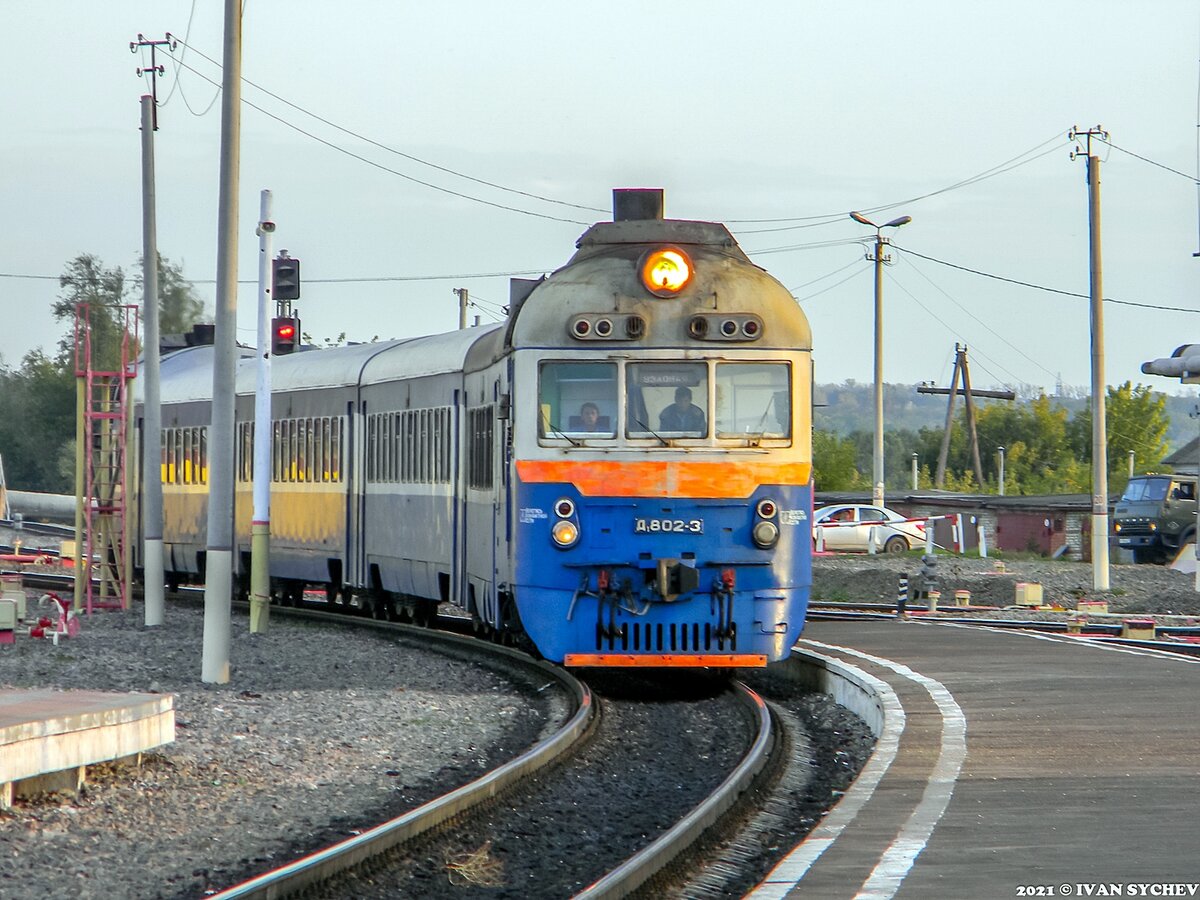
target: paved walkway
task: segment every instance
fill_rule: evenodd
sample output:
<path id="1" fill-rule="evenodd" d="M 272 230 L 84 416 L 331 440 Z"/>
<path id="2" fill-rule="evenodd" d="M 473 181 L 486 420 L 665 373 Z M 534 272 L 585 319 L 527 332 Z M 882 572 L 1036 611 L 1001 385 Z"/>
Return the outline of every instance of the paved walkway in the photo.
<path id="1" fill-rule="evenodd" d="M 800 647 L 851 664 L 888 685 L 899 708 L 889 714 L 892 746 L 883 741 L 861 778 L 791 861 L 793 872 L 804 862 L 800 884 L 791 878 L 791 896 L 810 898 L 1008 898 L 1024 896 L 1200 896 L 1200 660 L 1098 645 L 1076 638 L 913 622 L 815 622 L 809 624 Z M 783 896 L 787 863 L 756 896 Z M 850 822 L 837 819 L 857 808 Z"/>

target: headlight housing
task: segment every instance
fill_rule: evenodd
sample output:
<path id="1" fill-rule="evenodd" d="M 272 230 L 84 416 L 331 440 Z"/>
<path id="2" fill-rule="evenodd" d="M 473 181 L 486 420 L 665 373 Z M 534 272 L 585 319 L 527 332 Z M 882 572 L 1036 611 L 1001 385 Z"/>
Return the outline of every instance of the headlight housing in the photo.
<path id="1" fill-rule="evenodd" d="M 565 519 L 557 521 L 552 527 L 551 532 L 552 539 L 556 545 L 562 548 L 566 548 L 574 545 L 578 541 L 580 533 L 577 525 L 572 521 Z"/>

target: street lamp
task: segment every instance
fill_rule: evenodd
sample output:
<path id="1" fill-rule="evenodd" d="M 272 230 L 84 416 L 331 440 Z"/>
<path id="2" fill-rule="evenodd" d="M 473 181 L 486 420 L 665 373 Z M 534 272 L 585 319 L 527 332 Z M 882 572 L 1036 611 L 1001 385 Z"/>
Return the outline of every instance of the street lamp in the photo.
<path id="1" fill-rule="evenodd" d="M 890 262 L 890 257 L 884 257 L 883 248 L 890 241 L 881 234 L 882 228 L 902 226 L 912 221 L 910 216 L 901 216 L 879 226 L 858 212 L 851 212 L 850 216 L 854 221 L 876 229 L 874 256 L 868 253 L 866 258 L 875 262 L 874 315 L 874 398 L 875 425 L 873 459 L 873 479 L 872 504 L 881 508 L 884 504 L 883 402 L 882 359 L 882 275 L 884 262 Z"/>
<path id="2" fill-rule="evenodd" d="M 999 461 L 998 482 L 998 496 L 1005 496 L 1005 446 L 998 446 Z"/>

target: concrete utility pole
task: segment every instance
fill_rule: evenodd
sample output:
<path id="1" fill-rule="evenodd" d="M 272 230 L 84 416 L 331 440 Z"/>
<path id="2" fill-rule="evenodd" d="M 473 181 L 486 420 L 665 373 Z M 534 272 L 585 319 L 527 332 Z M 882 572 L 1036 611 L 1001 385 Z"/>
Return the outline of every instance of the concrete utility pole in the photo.
<path id="1" fill-rule="evenodd" d="M 1069 139 L 1086 138 L 1086 155 L 1078 147 L 1071 154 L 1072 159 L 1085 155 L 1089 202 L 1091 377 L 1092 445 L 1093 466 L 1092 530 L 1093 588 L 1098 591 L 1109 591 L 1109 534 L 1106 445 L 1106 397 L 1104 371 L 1103 302 L 1100 226 L 1100 160 L 1092 151 L 1093 137 L 1108 141 L 1108 134 L 1098 126 L 1086 131 L 1070 130 Z"/>
<path id="2" fill-rule="evenodd" d="M 998 496 L 1005 496 L 1005 453 L 1006 451 L 1004 446 L 998 446 L 999 461 L 998 472 Z"/>
<path id="3" fill-rule="evenodd" d="M 260 194 L 260 219 L 256 230 L 259 240 L 258 348 L 254 437 L 253 444 L 253 507 L 251 527 L 250 628 L 251 633 L 266 632 L 268 627 L 270 596 L 269 563 L 270 537 L 270 468 L 272 433 L 271 388 L 272 324 L 272 269 L 273 235 L 276 227 L 271 215 L 271 190 L 262 190 Z"/>
<path id="4" fill-rule="evenodd" d="M 143 353 L 142 504 L 144 583 L 144 625 L 157 626 L 163 623 L 165 606 L 164 587 L 162 464 L 160 381 L 158 258 L 156 239 L 156 199 L 155 195 L 153 97 L 143 94 L 141 101 L 142 156 L 143 166 L 143 304 L 144 340 Z"/>
<path id="5" fill-rule="evenodd" d="M 911 216 L 901 216 L 879 226 L 858 212 L 851 212 L 850 217 L 860 223 L 876 229 L 874 256 L 868 253 L 866 258 L 875 262 L 874 317 L 874 398 L 875 426 L 873 456 L 872 501 L 874 506 L 884 507 L 883 397 L 882 370 L 883 366 L 882 335 L 883 324 L 882 287 L 883 265 L 891 259 L 885 256 L 882 248 L 891 242 L 880 233 L 883 227 L 900 227 L 912 221 Z"/>
<path id="6" fill-rule="evenodd" d="M 467 312 L 469 301 L 468 289 L 464 288 L 451 289 L 458 296 L 459 322 L 458 328 L 461 330 L 467 328 Z"/>
<path id="7" fill-rule="evenodd" d="M 222 106 L 222 129 L 219 185 L 217 276 L 215 323 L 212 416 L 209 438 L 209 486 L 204 623 L 201 680 L 210 683 L 228 683 L 230 676 L 234 472 L 233 463 L 234 387 L 236 360 L 237 246 L 240 126 L 241 41 L 240 0 L 225 0 Z"/>
<path id="8" fill-rule="evenodd" d="M 132 54 L 144 47 L 150 47 L 151 67 L 135 69 L 138 77 L 150 74 L 151 94 L 141 96 L 143 200 L 143 297 L 142 319 L 144 324 L 142 462 L 141 480 L 144 583 L 144 625 L 152 626 L 162 625 L 165 610 L 163 544 L 162 445 L 161 432 L 158 259 L 156 236 L 156 183 L 154 163 L 154 132 L 158 131 L 157 110 L 157 77 L 166 71 L 157 61 L 156 54 L 159 46 L 174 50 L 177 44 L 168 32 L 163 40 L 148 40 L 141 32 L 129 46 Z"/>

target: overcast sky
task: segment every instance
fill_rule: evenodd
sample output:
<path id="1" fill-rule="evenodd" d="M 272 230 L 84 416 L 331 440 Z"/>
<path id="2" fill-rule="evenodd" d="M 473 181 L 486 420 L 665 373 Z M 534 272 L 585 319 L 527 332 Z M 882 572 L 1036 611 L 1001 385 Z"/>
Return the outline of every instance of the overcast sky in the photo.
<path id="1" fill-rule="evenodd" d="M 727 222 L 749 256 L 793 290 L 813 327 L 818 382 L 872 381 L 873 283 L 863 241 L 874 233 L 846 215 L 864 209 L 877 222 L 907 214 L 884 278 L 886 382 L 949 381 L 956 342 L 968 344 L 974 385 L 1088 385 L 1090 380 L 1089 302 L 944 265 L 1087 296 L 1089 288 L 1085 162 L 1071 159 L 1070 128 L 1102 125 L 1114 145 L 1094 144 L 1101 157 L 1104 287 L 1107 383 L 1142 382 L 1175 393 L 1177 382 L 1139 374 L 1140 363 L 1200 339 L 1200 266 L 1196 183 L 1200 14 L 1195 1 L 967 4 L 959 2 L 533 3 L 245 0 L 239 252 L 239 341 L 254 343 L 259 191 L 273 190 L 276 246 L 303 260 L 302 329 L 316 338 L 366 340 L 446 331 L 457 326 L 456 287 L 468 288 L 485 323 L 508 297 L 507 273 L 547 273 L 565 262 L 588 222 L 609 219 L 613 187 L 663 187 L 668 216 Z M 64 265 L 82 252 L 132 271 L 142 246 L 139 99 L 150 87 L 134 70 L 150 60 L 128 50 L 138 34 L 182 41 L 163 61 L 156 149 L 159 250 L 193 280 L 212 310 L 215 288 L 223 3 L 185 0 L 110 3 L 4 0 L 0 147 L 0 311 L 0 359 L 11 367 L 36 346 L 50 351 L 70 325 L 49 315 Z"/>

